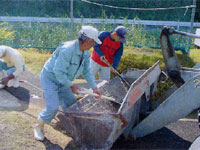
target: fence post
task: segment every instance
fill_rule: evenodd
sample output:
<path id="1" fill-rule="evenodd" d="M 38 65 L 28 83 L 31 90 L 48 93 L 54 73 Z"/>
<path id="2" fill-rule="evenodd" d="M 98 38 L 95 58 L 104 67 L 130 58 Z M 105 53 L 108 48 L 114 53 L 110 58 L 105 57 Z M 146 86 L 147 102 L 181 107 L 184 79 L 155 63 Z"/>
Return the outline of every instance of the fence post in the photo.
<path id="1" fill-rule="evenodd" d="M 196 0 L 193 0 L 193 4 L 195 7 L 192 8 L 191 21 L 190 29 L 190 33 L 192 33 L 194 21 L 195 13 L 196 9 Z M 192 39 L 190 36 L 189 41 L 189 47 L 187 53 L 188 57 L 189 55 L 189 54 L 191 47 L 191 43 Z"/>
<path id="2" fill-rule="evenodd" d="M 71 0 L 70 3 L 70 11 L 71 25 L 71 40 L 73 40 L 73 21 L 74 23 L 73 14 L 73 0 Z"/>

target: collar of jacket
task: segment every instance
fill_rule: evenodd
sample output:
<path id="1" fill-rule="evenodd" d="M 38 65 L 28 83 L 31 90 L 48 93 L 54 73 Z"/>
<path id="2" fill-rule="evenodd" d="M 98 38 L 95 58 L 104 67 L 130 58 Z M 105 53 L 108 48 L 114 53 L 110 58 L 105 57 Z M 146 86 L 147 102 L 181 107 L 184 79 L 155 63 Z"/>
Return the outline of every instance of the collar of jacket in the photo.
<path id="1" fill-rule="evenodd" d="M 81 55 L 80 49 L 79 42 L 77 39 L 75 42 L 75 50 L 77 55 Z M 89 50 L 84 50 L 84 55 L 82 56 L 86 56 L 90 55 Z"/>

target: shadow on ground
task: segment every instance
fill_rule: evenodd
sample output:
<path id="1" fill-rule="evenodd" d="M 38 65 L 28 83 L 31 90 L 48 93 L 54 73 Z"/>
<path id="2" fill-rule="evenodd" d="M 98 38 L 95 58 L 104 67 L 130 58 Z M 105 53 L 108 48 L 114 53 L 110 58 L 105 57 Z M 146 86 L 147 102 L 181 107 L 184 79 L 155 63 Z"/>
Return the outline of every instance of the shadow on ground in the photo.
<path id="1" fill-rule="evenodd" d="M 126 140 L 122 137 L 121 137 L 113 144 L 112 149 L 147 149 L 145 150 L 154 149 L 163 149 L 161 150 L 168 149 L 181 149 L 181 150 L 190 148 L 191 142 L 187 141 L 180 137 L 176 134 L 170 130 L 166 128 L 163 128 L 153 133 L 142 138 L 138 138 L 136 141 L 130 140 Z"/>
<path id="2" fill-rule="evenodd" d="M 165 127 L 153 133 L 142 138 L 138 138 L 137 140 L 134 140 L 131 138 L 126 139 L 122 136 L 121 136 L 116 140 L 111 149 L 112 150 L 129 150 L 127 149 L 134 150 L 156 150 L 154 149 L 166 150 L 170 149 L 171 150 L 188 150 L 188 149 L 192 143 L 192 142 L 185 140 L 169 129 Z M 64 150 L 75 149 L 81 149 L 81 147 L 76 145 L 73 140 L 69 143 L 68 143 Z"/>
<path id="3" fill-rule="evenodd" d="M 51 141 L 46 138 L 45 138 L 43 142 L 44 146 L 45 144 L 46 150 L 62 150 L 64 149 L 57 144 L 52 143 Z"/>
<path id="4" fill-rule="evenodd" d="M 21 87 L 16 88 L 10 87 L 6 87 L 5 90 L 17 98 L 19 103 L 21 104 L 21 107 L 16 109 L 15 111 L 23 111 L 27 109 L 28 109 L 29 104 L 30 100 L 30 95 L 29 90 L 26 89 L 26 88 L 19 86 Z"/>

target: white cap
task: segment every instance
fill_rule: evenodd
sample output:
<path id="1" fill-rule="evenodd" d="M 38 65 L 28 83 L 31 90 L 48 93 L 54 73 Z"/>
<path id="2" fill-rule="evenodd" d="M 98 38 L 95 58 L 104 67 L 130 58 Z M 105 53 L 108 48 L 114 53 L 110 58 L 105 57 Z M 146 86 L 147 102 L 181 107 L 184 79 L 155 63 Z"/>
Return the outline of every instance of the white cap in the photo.
<path id="1" fill-rule="evenodd" d="M 89 38 L 93 39 L 97 44 L 101 44 L 102 42 L 98 39 L 98 35 L 99 33 L 97 29 L 91 26 L 82 26 L 82 27 L 81 31 Z"/>

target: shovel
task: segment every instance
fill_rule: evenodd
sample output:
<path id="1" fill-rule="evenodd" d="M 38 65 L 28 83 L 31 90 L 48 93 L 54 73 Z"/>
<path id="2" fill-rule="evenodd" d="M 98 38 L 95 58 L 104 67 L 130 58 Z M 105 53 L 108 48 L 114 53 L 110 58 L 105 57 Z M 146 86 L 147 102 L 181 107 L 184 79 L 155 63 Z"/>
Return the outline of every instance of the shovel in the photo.
<path id="1" fill-rule="evenodd" d="M 114 70 L 116 73 L 125 84 L 129 89 L 131 85 L 127 82 L 115 68 L 110 64 L 106 58 L 105 58 L 101 59 L 101 60 Z"/>

